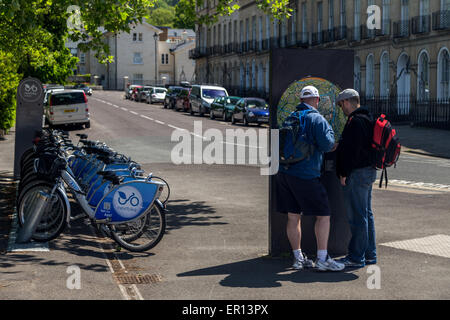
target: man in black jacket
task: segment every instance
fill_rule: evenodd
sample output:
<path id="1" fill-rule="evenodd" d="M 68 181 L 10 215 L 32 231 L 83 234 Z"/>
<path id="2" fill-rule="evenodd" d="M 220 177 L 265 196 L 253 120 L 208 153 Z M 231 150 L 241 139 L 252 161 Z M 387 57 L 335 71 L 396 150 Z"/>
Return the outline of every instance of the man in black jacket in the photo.
<path id="1" fill-rule="evenodd" d="M 348 119 L 343 131 L 337 150 L 337 173 L 343 187 L 348 219 L 352 235 L 348 248 L 348 255 L 339 261 L 349 267 L 363 267 L 367 264 L 375 264 L 377 259 L 376 250 L 374 220 L 371 206 L 372 186 L 376 178 L 376 173 L 371 146 L 373 134 L 373 120 L 368 110 L 360 107 L 360 100 L 358 92 L 352 89 L 346 89 L 339 94 L 336 102 L 342 109 Z"/>

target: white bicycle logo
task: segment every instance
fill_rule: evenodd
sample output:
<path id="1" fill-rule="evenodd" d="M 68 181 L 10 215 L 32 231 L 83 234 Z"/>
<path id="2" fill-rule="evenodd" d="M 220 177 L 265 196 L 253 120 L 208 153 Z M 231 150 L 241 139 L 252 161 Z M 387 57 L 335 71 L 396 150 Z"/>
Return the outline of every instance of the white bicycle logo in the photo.
<path id="1" fill-rule="evenodd" d="M 30 86 L 29 84 L 26 84 L 24 85 L 26 93 L 36 93 L 38 90 L 37 86 L 33 84 L 33 85 Z"/>

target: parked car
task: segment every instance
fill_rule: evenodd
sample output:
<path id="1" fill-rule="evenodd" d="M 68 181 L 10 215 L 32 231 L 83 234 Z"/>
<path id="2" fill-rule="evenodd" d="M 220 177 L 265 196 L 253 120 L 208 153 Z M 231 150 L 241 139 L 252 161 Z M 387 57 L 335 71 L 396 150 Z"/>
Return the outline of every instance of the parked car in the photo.
<path id="1" fill-rule="evenodd" d="M 246 126 L 251 123 L 255 123 L 259 124 L 264 123 L 268 123 L 269 119 L 269 107 L 265 100 L 260 98 L 252 97 L 247 97 L 239 100 L 232 114 L 231 119 L 232 125 L 241 120 Z"/>
<path id="2" fill-rule="evenodd" d="M 210 106 L 216 97 L 222 97 L 229 96 L 225 88 L 217 86 L 199 85 L 193 85 L 191 90 L 190 99 L 190 114 L 199 113 L 201 117 L 202 115 L 210 112 Z"/>
<path id="3" fill-rule="evenodd" d="M 153 90 L 153 87 L 149 86 L 143 86 L 142 88 L 138 88 L 137 93 L 136 91 L 135 101 L 139 102 L 146 101 L 147 99 L 148 94 Z"/>
<path id="4" fill-rule="evenodd" d="M 186 112 L 189 111 L 189 100 L 190 88 L 182 88 L 182 89 L 177 95 L 175 99 L 176 100 L 175 105 L 175 110 L 177 111 L 181 110 Z"/>
<path id="5" fill-rule="evenodd" d="M 162 103 L 164 103 L 164 101 L 166 94 L 167 90 L 166 88 L 158 87 L 154 87 L 148 94 L 146 100 L 147 98 L 147 103 L 148 103 L 152 104 L 157 102 Z"/>
<path id="6" fill-rule="evenodd" d="M 130 97 L 130 100 L 132 100 L 136 101 L 139 90 L 142 90 L 143 86 L 136 86 L 132 89 Z"/>
<path id="7" fill-rule="evenodd" d="M 132 95 L 134 88 L 139 87 L 139 85 L 130 85 L 128 89 L 125 92 L 125 99 L 131 99 L 132 97 Z"/>
<path id="8" fill-rule="evenodd" d="M 63 85 L 55 84 L 43 84 L 43 88 L 45 92 L 46 92 L 50 90 L 56 90 L 56 89 L 60 90 L 64 90 L 64 86 Z"/>
<path id="9" fill-rule="evenodd" d="M 232 111 L 233 111 L 236 104 L 236 103 L 242 98 L 233 96 L 230 96 L 226 97 L 219 97 L 215 98 L 213 102 L 211 103 L 210 112 L 210 118 L 213 119 L 216 117 L 218 117 L 226 121 L 231 118 Z"/>
<path id="10" fill-rule="evenodd" d="M 83 84 L 78 84 L 74 86 L 74 89 L 79 89 L 84 91 L 85 93 L 86 94 L 91 96 L 93 91 L 92 92 L 92 88 L 91 88 L 85 84 L 81 83 Z"/>
<path id="11" fill-rule="evenodd" d="M 176 101 L 175 100 L 176 96 L 183 88 L 184 87 L 176 86 L 170 86 L 167 91 L 166 94 L 163 105 L 164 105 L 164 108 L 172 108 L 172 110 L 175 106 Z"/>
<path id="12" fill-rule="evenodd" d="M 44 112 L 46 121 L 50 126 L 54 125 L 69 124 L 83 124 L 86 128 L 90 128 L 90 116 L 88 106 L 88 100 L 84 91 L 82 90 L 50 90 L 47 100 L 44 105 Z"/>

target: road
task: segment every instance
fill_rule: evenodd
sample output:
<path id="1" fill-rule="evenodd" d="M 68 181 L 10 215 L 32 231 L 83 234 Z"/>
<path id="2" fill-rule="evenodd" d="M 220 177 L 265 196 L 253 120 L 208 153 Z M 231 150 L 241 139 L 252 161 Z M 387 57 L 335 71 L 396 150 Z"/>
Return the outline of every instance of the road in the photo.
<path id="1" fill-rule="evenodd" d="M 370 274 L 364 269 L 337 274 L 297 273 L 288 270 L 290 259 L 267 259 L 268 237 L 268 177 L 260 174 L 258 165 L 196 164 L 200 156 L 190 157 L 192 164 L 174 164 L 172 151 L 179 141 L 170 141 L 173 132 L 184 132 L 208 146 L 206 129 L 215 129 L 224 135 L 228 129 L 237 129 L 245 127 L 165 109 L 159 104 L 151 105 L 124 100 L 122 92 L 98 91 L 90 99 L 91 129 L 70 131 L 74 141 L 77 132 L 87 132 L 90 139 L 103 141 L 118 151 L 141 163 L 145 171 L 165 178 L 170 183 L 172 195 L 167 209 L 167 232 L 160 244 L 148 252 L 142 253 L 116 252 L 110 239 L 98 237 L 91 228 L 81 221 L 77 222 L 58 239 L 51 242 L 48 252 L 10 253 L 0 265 L 7 271 L 0 280 L 0 299 L 27 299 L 43 297 L 40 288 L 44 288 L 48 299 L 252 299 L 441 299 L 450 297 L 450 279 L 448 275 L 449 233 L 448 209 L 450 205 L 449 190 L 441 185 L 450 185 L 450 160 L 403 153 L 397 167 L 389 170 L 390 186 L 387 190 L 374 188 L 374 207 L 382 278 L 381 290 L 369 290 L 366 283 Z M 69 290 L 66 286 L 69 266 L 80 266 L 82 290 Z M 437 252 L 426 253 L 421 238 L 428 240 L 428 248 L 437 247 Z M 195 129 L 194 119 L 200 122 L 203 130 L 200 134 Z M 265 127 L 252 127 L 257 134 L 267 132 Z M 411 239 L 420 239 L 412 244 L 396 242 Z M 239 142 L 225 143 L 221 146 L 239 146 Z M 430 185 L 411 185 L 415 182 Z M 250 160 L 247 154 L 241 160 Z"/>

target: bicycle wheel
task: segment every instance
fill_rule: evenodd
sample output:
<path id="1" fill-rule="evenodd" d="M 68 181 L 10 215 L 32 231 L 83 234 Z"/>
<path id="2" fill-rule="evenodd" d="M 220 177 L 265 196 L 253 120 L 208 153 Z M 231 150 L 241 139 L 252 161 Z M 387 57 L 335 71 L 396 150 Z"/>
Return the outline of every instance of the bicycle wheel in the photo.
<path id="1" fill-rule="evenodd" d="M 166 226 L 165 214 L 162 208 L 158 205 L 154 204 L 146 215 L 135 221 L 116 225 L 110 225 L 112 239 L 116 241 L 121 247 L 133 252 L 140 252 L 148 250 L 156 246 L 162 238 L 164 234 Z"/>
<path id="2" fill-rule="evenodd" d="M 68 209 L 64 200 L 64 197 L 61 190 L 57 189 L 47 205 L 40 221 L 35 231 L 32 236 L 32 239 L 38 242 L 46 242 L 56 238 L 62 233 L 66 225 Z M 20 226 L 24 225 L 34 212 L 35 206 L 34 206 L 38 193 L 42 191 L 50 194 L 53 187 L 52 183 L 43 182 L 35 185 L 27 190 L 22 196 L 18 204 L 18 218 Z"/>
<path id="3" fill-rule="evenodd" d="M 170 196 L 170 189 L 169 185 L 166 180 L 157 176 L 152 176 L 152 180 L 161 180 L 165 185 L 163 190 L 159 197 L 159 199 L 164 205 L 167 202 Z"/>

